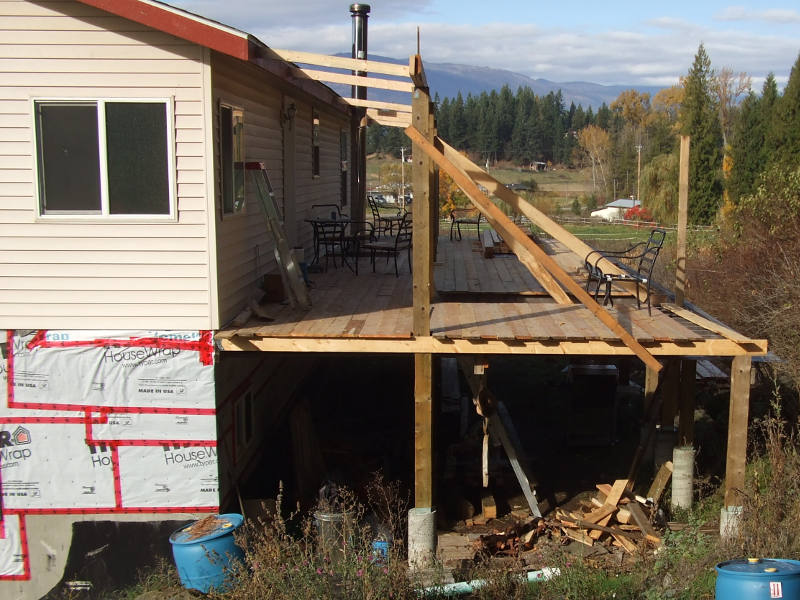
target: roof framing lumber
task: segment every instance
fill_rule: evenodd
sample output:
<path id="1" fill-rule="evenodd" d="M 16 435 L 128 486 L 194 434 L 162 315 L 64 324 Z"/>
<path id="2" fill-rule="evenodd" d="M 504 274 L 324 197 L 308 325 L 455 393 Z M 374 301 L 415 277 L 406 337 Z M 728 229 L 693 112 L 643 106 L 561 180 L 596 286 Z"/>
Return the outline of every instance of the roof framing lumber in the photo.
<path id="1" fill-rule="evenodd" d="M 568 248 L 569 250 L 582 258 L 595 250 L 537 209 L 522 197 L 509 189 L 458 151 L 440 139 L 446 157 L 456 165 L 464 174 L 475 182 L 485 187 L 489 193 L 496 196 L 527 217 L 531 222 Z M 607 273 L 621 274 L 622 270 L 617 265 L 606 259 L 601 259 L 598 264 Z M 632 284 L 619 284 L 635 294 L 636 286 Z M 642 291 L 643 297 L 646 292 Z"/>
<path id="2" fill-rule="evenodd" d="M 405 128 L 410 126 L 412 118 L 410 113 L 398 113 L 394 111 L 385 112 L 374 109 L 367 109 L 366 114 L 369 119 L 381 125 L 392 127 Z"/>
<path id="3" fill-rule="evenodd" d="M 543 267 L 582 303 L 649 367 L 658 372 L 663 366 L 628 332 L 580 286 L 551 258 L 502 213 L 499 208 L 478 189 L 477 185 L 440 152 L 434 145 L 429 142 L 413 126 L 406 129 L 406 134 L 428 154 L 440 168 L 448 173 L 486 217 L 489 222 L 504 236 L 509 245 L 522 246 Z M 522 256 L 512 247 L 511 248 L 524 264 Z M 549 292 L 548 286 L 540 279 L 543 286 Z"/>
<path id="4" fill-rule="evenodd" d="M 553 299 L 560 304 L 568 305 L 572 303 L 569 297 L 559 285 L 548 270 L 543 267 L 540 260 L 529 246 L 536 245 L 517 228 L 477 187 L 470 179 L 459 170 L 432 144 L 422 136 L 416 128 L 410 127 L 406 129 L 406 134 L 443 169 L 449 173 L 474 204 L 484 215 L 489 223 L 502 233 L 509 247 Z"/>
<path id="5" fill-rule="evenodd" d="M 406 112 L 410 114 L 412 110 L 412 106 L 408 104 L 395 103 L 391 102 L 386 102 L 369 99 L 347 98 L 342 98 L 346 103 L 355 106 L 371 108 L 382 110 L 390 110 L 400 112 Z"/>
<path id="6" fill-rule="evenodd" d="M 296 67 L 303 73 L 311 79 L 318 81 L 333 83 L 338 83 L 363 87 L 383 89 L 411 93 L 414 89 L 413 83 L 405 81 L 350 75 Z"/>
<path id="7" fill-rule="evenodd" d="M 406 338 L 308 338 L 284 337 L 246 338 L 239 336 L 217 339 L 223 350 L 282 352 L 333 352 L 395 354 L 429 353 L 438 354 L 480 354 L 537 355 L 630 356 L 634 354 L 632 350 L 619 342 L 594 340 L 562 342 L 443 339 L 431 336 L 419 336 L 414 338 L 410 336 Z M 714 357 L 756 355 L 765 355 L 767 351 L 767 340 L 757 340 L 748 350 L 737 343 L 723 338 L 686 343 L 664 342 L 645 345 L 652 356 L 705 356 Z"/>
<path id="8" fill-rule="evenodd" d="M 271 49 L 284 60 L 291 62 L 333 68 L 347 69 L 353 71 L 375 73 L 403 77 L 409 77 L 408 67 L 404 64 L 393 64 L 369 60 L 332 56 L 308 52 L 280 49 Z"/>

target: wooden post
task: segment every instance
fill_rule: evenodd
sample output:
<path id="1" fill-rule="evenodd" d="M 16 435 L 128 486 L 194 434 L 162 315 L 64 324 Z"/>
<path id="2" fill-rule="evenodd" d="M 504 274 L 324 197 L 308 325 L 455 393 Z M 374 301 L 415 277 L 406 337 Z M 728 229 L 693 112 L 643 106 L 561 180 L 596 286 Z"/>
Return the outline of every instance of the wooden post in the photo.
<path id="1" fill-rule="evenodd" d="M 690 145 L 690 136 L 681 136 L 679 165 L 679 199 L 677 233 L 675 302 L 680 307 L 684 305 L 686 280 L 686 253 L 688 210 L 689 155 Z"/>
<path id="2" fill-rule="evenodd" d="M 649 368 L 646 368 L 646 372 L 644 392 L 643 414 L 648 414 L 657 388 L 659 383 L 659 372 Z"/>
<path id="3" fill-rule="evenodd" d="M 415 354 L 415 396 L 414 400 L 415 414 L 414 434 L 415 438 L 415 508 L 433 508 L 433 461 L 432 457 L 433 445 L 432 429 L 433 425 L 432 396 L 432 354 Z"/>
<path id="4" fill-rule="evenodd" d="M 412 329 L 414 336 L 430 336 L 430 324 L 432 268 L 431 237 L 431 184 L 433 164 L 429 156 L 415 143 L 412 147 L 414 165 L 412 177 L 414 198 L 412 213 L 413 236 L 412 257 L 413 315 Z M 415 354 L 415 508 L 433 508 L 433 424 L 432 393 L 433 363 L 431 354 Z M 412 94 L 412 123 L 427 141 L 433 141 L 432 129 L 433 125 L 430 96 L 427 87 L 417 85 Z M 412 75 L 419 75 L 418 70 L 422 69 L 421 62 L 414 59 Z"/>
<path id="5" fill-rule="evenodd" d="M 415 142 L 412 147 L 414 166 L 412 178 L 414 191 L 413 214 L 412 278 L 413 284 L 413 332 L 415 336 L 430 336 L 430 321 L 432 266 L 430 209 L 431 195 L 431 175 L 433 164 L 430 156 Z M 421 135 L 428 141 L 432 140 L 431 129 L 432 121 L 430 113 L 430 97 L 426 88 L 415 88 L 412 97 L 412 122 Z"/>
<path id="6" fill-rule="evenodd" d="M 681 360 L 679 395 L 679 419 L 678 442 L 678 446 L 693 445 L 694 439 L 694 425 L 695 393 L 696 360 L 686 359 Z"/>
<path id="7" fill-rule="evenodd" d="M 733 357 L 731 370 L 730 401 L 724 501 L 724 507 L 737 506 L 742 506 L 743 500 L 739 491 L 744 490 L 749 408 L 751 356 L 746 355 Z"/>
<path id="8" fill-rule="evenodd" d="M 680 363 L 678 359 L 669 359 L 663 374 L 661 386 L 662 400 L 660 424 L 664 428 L 673 428 L 675 423 L 675 418 L 678 413 L 678 404 L 680 373 Z"/>

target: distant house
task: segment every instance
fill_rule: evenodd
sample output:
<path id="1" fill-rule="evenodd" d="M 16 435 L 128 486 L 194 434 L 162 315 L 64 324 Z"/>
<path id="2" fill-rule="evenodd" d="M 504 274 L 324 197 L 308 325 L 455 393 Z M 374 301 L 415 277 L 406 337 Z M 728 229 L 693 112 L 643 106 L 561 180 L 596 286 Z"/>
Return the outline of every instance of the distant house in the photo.
<path id="1" fill-rule="evenodd" d="M 640 201 L 632 198 L 626 198 L 622 199 L 618 199 L 608 203 L 601 208 L 591 212 L 591 217 L 596 217 L 608 221 L 612 221 L 616 219 L 622 219 L 626 211 L 636 206 L 640 206 Z"/>

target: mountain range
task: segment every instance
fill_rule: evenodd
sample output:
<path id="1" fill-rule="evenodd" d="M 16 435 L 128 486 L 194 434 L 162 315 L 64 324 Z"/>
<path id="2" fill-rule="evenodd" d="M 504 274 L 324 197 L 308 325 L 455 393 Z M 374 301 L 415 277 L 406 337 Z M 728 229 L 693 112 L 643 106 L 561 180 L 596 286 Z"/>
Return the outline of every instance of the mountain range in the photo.
<path id="1" fill-rule="evenodd" d="M 527 86 L 532 89 L 537 96 L 544 96 L 551 92 L 561 90 L 566 108 L 573 102 L 585 109 L 589 107 L 596 111 L 603 103 L 611 104 L 623 90 L 632 89 L 653 95 L 663 88 L 652 86 L 630 85 L 604 85 L 587 82 L 555 82 L 540 78 L 533 78 L 526 75 L 502 69 L 450 63 L 425 62 L 424 66 L 432 97 L 436 94 L 441 98 L 455 98 L 460 91 L 465 100 L 468 94 L 479 95 L 483 92 L 499 91 L 504 85 L 508 85 L 514 93 L 518 88 Z M 370 89 L 369 96 L 376 100 L 405 103 L 409 102 L 408 95 L 398 92 Z M 406 65 L 407 61 L 379 56 L 369 55 L 370 60 Z M 340 95 L 350 95 L 350 87 L 342 85 L 331 85 Z M 338 56 L 349 56 L 344 53 Z"/>

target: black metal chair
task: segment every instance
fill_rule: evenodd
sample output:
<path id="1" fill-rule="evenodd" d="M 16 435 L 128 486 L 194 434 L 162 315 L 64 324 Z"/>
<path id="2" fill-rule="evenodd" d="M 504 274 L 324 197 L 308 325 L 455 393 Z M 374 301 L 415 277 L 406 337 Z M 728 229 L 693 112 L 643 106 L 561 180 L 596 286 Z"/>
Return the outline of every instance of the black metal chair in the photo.
<path id="1" fill-rule="evenodd" d="M 353 259 L 355 275 L 358 275 L 358 263 L 361 250 L 369 244 L 377 242 L 374 232 L 374 225 L 369 221 L 349 221 L 349 231 L 346 236 L 346 248 L 347 252 Z"/>
<path id="2" fill-rule="evenodd" d="M 380 237 L 387 232 L 392 236 L 395 226 L 399 225 L 407 213 L 404 214 L 399 208 L 396 214 L 392 215 L 382 215 L 374 198 L 368 194 L 367 199 L 373 218 L 375 236 Z"/>
<path id="3" fill-rule="evenodd" d="M 656 228 L 651 231 L 647 241 L 637 243 L 622 251 L 610 251 L 594 250 L 585 256 L 585 264 L 588 274 L 586 286 L 586 291 L 591 293 L 591 283 L 596 282 L 593 294 L 596 301 L 599 295 L 601 286 L 605 285 L 604 292 L 603 305 L 613 304 L 611 290 L 613 282 L 631 282 L 635 284 L 637 304 L 637 308 L 641 307 L 639 292 L 641 287 L 645 292 L 648 314 L 651 314 L 651 290 L 652 272 L 666 236 L 666 230 Z M 622 273 L 607 273 L 603 271 L 600 262 L 604 259 L 609 260 L 622 269 Z"/>
<path id="4" fill-rule="evenodd" d="M 458 241 L 462 240 L 461 226 L 475 226 L 476 234 L 480 240 L 480 225 L 483 214 L 476 208 L 455 208 L 450 212 L 451 223 L 449 240 L 453 240 L 454 226 L 456 229 Z"/>
<path id="5" fill-rule="evenodd" d="M 370 251 L 370 258 L 373 272 L 375 272 L 376 255 L 379 253 L 386 255 L 388 261 L 390 256 L 394 256 L 395 271 L 396 277 L 399 277 L 398 257 L 404 250 L 407 254 L 410 272 L 412 268 L 411 252 L 412 246 L 412 226 L 410 215 L 406 214 L 402 218 L 398 226 L 398 230 L 393 240 L 384 242 L 378 241 L 365 244 L 361 247 Z"/>
<path id="6" fill-rule="evenodd" d="M 350 221 L 326 220 L 324 221 L 312 221 L 312 225 L 314 229 L 315 259 L 318 263 L 323 252 L 325 259 L 325 270 L 327 270 L 329 256 L 333 261 L 333 266 L 337 268 L 336 259 L 337 250 L 342 258 L 342 261 L 346 263 L 345 250 L 345 229 Z"/>

